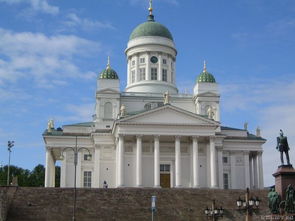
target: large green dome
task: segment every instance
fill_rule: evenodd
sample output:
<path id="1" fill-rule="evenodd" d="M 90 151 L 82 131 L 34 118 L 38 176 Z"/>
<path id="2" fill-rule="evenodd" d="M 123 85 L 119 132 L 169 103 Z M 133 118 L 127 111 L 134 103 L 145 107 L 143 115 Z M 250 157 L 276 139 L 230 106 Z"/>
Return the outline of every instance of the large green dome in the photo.
<path id="1" fill-rule="evenodd" d="M 148 21 L 141 24 L 136 27 L 131 34 L 129 40 L 131 40 L 138 37 L 147 36 L 158 36 L 167 38 L 173 41 L 173 39 L 172 35 L 168 29 L 163 25 L 157 22 L 155 22 L 153 14 L 148 16 Z"/>

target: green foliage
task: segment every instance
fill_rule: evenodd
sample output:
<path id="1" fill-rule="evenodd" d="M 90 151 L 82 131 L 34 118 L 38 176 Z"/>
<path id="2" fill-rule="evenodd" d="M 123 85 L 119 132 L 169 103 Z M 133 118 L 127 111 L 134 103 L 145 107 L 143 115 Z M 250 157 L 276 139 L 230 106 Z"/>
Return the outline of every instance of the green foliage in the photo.
<path id="1" fill-rule="evenodd" d="M 44 186 L 45 174 L 45 168 L 43 165 L 39 164 L 31 171 L 15 166 L 11 165 L 10 168 L 10 182 L 12 181 L 12 177 L 17 177 L 18 181 L 18 186 L 35 187 L 37 187 Z M 7 169 L 8 169 L 7 165 L 1 168 L 0 169 L 0 186 L 4 186 L 7 185 Z M 56 187 L 60 187 L 60 167 L 56 165 L 56 178 L 55 176 Z"/>

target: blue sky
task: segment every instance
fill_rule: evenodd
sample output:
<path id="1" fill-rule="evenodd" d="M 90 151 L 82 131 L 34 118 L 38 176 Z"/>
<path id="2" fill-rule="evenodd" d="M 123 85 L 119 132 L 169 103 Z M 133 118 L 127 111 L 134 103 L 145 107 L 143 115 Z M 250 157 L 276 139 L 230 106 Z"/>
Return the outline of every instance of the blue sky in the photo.
<path id="1" fill-rule="evenodd" d="M 119 73 L 122 91 L 126 84 L 126 62 L 124 53 L 130 33 L 138 24 L 146 21 L 148 0 L 87 0 L 81 1 L 71 0 L 0 0 L 0 155 L 0 163 L 6 165 L 8 157 L 7 140 L 15 140 L 12 156 L 12 164 L 31 169 L 36 165 L 45 162 L 44 145 L 41 134 L 46 127 L 48 119 L 53 118 L 56 126 L 90 120 L 94 110 L 96 79 L 99 72 L 106 67 L 107 55 L 111 55 L 111 66 Z M 177 83 L 180 92 L 192 92 L 196 77 L 201 72 L 203 60 L 207 60 L 208 71 L 213 73 L 221 89 L 222 125 L 243 128 L 244 121 L 249 123 L 249 131 L 254 133 L 257 126 L 261 128 L 263 137 L 269 140 L 264 146 L 263 156 L 265 184 L 270 185 L 275 182 L 271 175 L 279 164 L 279 156 L 275 149 L 275 141 L 279 129 L 283 129 L 288 137 L 291 148 L 291 160 L 294 164 L 295 132 L 295 69 L 295 0 L 154 0 L 154 11 L 155 19 L 169 28 L 174 38 L 178 52 L 176 67 Z"/>

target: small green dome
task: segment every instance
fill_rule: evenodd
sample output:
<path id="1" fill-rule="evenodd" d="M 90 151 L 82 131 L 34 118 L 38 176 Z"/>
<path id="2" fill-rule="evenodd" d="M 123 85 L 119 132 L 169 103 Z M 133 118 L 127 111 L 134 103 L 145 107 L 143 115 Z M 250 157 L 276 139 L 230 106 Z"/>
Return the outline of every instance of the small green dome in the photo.
<path id="1" fill-rule="evenodd" d="M 168 29 L 163 25 L 157 22 L 155 22 L 153 14 L 148 16 L 148 21 L 141 24 L 136 27 L 131 34 L 129 40 L 131 40 L 138 37 L 147 36 L 155 36 L 164 37 L 169 39 L 173 41 L 173 39 L 172 35 Z"/>
<path id="2" fill-rule="evenodd" d="M 118 79 L 118 75 L 117 75 L 116 71 L 109 67 L 108 67 L 100 73 L 100 77 L 98 78 L 103 79 Z"/>
<path id="3" fill-rule="evenodd" d="M 198 82 L 212 83 L 216 83 L 216 81 L 213 75 L 210 73 L 206 71 L 204 73 L 204 71 L 198 76 L 197 81 Z"/>
<path id="4" fill-rule="evenodd" d="M 206 62 L 207 61 L 204 61 L 204 65 L 202 73 L 200 73 L 200 74 L 197 78 L 197 82 L 210 83 L 216 83 L 216 81 L 213 75 L 207 71 Z"/>

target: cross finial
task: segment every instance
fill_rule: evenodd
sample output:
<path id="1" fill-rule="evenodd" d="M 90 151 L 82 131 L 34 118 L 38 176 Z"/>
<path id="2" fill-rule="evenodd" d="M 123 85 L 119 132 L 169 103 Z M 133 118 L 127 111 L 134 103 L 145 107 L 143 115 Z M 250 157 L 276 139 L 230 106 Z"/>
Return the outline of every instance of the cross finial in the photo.
<path id="1" fill-rule="evenodd" d="M 204 60 L 203 72 L 206 72 L 207 71 L 206 66 L 206 61 Z"/>
<path id="2" fill-rule="evenodd" d="M 107 64 L 107 68 L 110 68 L 110 56 L 108 56 Z"/>
<path id="3" fill-rule="evenodd" d="M 149 9 L 149 14 L 152 15 L 153 8 L 152 7 L 152 0 L 149 0 L 149 6 L 148 11 Z"/>

